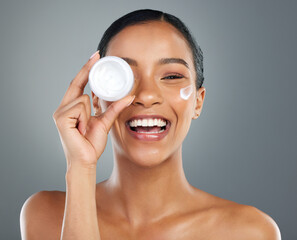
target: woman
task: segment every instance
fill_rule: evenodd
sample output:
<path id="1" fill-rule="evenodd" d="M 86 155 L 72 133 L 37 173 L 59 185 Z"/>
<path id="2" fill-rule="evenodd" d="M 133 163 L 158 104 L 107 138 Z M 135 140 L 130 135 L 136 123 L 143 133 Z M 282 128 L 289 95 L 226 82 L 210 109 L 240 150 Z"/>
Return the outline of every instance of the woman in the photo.
<path id="1" fill-rule="evenodd" d="M 243 205 L 217 197 L 196 188 L 188 183 L 182 167 L 182 143 L 190 127 L 192 119 L 197 119 L 201 113 L 205 94 L 203 83 L 203 58 L 202 53 L 184 24 L 172 15 L 152 10 L 139 10 L 128 14 L 117 20 L 108 28 L 99 44 L 97 52 L 92 56 L 73 80 L 53 116 L 58 129 L 67 161 L 66 184 L 66 192 L 55 192 L 43 191 L 35 194 L 26 201 L 21 212 L 21 227 L 23 239 L 103 239 L 254 239 L 267 239 L 272 240 L 281 239 L 277 224 L 267 215 L 254 207 Z M 91 104 L 89 96 L 83 92 L 88 80 L 88 74 L 91 67 L 99 58 L 106 56 L 118 56 L 130 63 L 135 79 L 135 83 L 130 95 L 114 103 L 104 101 L 92 94 L 92 103 L 96 115 L 91 116 Z M 97 162 L 104 150 L 109 132 L 111 133 L 114 158 L 114 168 L 109 179 L 96 184 L 96 168 Z M 181 94 L 181 89 L 191 89 L 184 98 Z M 147 122 L 153 122 L 153 126 L 147 128 Z"/>

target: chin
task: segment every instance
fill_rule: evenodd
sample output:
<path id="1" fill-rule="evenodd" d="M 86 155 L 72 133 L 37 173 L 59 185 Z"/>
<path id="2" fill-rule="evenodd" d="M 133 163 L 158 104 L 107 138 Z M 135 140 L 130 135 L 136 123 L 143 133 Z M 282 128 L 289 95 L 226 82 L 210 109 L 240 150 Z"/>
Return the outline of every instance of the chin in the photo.
<path id="1" fill-rule="evenodd" d="M 152 168 L 156 167 L 160 165 L 166 161 L 167 157 L 163 156 L 165 154 L 157 153 L 159 152 L 154 153 L 150 152 L 146 152 L 146 154 L 143 154 L 143 152 L 141 153 L 134 153 L 129 156 L 129 160 L 135 164 L 136 165 L 143 168 Z"/>
<path id="2" fill-rule="evenodd" d="M 128 149 L 123 149 L 122 147 L 116 146 L 113 143 L 114 154 L 117 156 L 118 160 L 123 160 L 131 162 L 135 165 L 141 168 L 153 168 L 158 166 L 165 162 L 170 156 L 170 154 L 164 149 L 149 147 L 150 146 L 140 148 Z"/>

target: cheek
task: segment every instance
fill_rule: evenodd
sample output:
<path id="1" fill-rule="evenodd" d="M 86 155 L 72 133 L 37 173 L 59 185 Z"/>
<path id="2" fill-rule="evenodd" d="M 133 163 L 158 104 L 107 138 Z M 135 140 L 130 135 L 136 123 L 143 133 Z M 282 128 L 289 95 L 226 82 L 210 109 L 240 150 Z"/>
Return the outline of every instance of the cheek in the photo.
<path id="1" fill-rule="evenodd" d="M 184 100 L 188 100 L 191 96 L 193 92 L 193 86 L 191 85 L 188 86 L 180 89 L 180 98 Z"/>
<path id="2" fill-rule="evenodd" d="M 171 109 L 172 109 L 174 113 L 176 118 L 173 127 L 174 131 L 172 133 L 174 134 L 172 138 L 172 139 L 175 143 L 173 144 L 178 144 L 175 146 L 179 146 L 184 140 L 190 128 L 193 115 L 194 94 L 192 93 L 186 100 L 179 96 L 179 90 L 175 97 L 172 95 L 169 97 L 168 95 L 168 100 L 170 103 Z"/>
<path id="3" fill-rule="evenodd" d="M 182 114 L 186 119 L 188 115 L 192 114 L 194 103 L 193 85 L 187 85 L 187 86 L 172 88 L 163 89 L 164 98 L 165 98 L 175 111 L 177 115 L 178 115 Z"/>

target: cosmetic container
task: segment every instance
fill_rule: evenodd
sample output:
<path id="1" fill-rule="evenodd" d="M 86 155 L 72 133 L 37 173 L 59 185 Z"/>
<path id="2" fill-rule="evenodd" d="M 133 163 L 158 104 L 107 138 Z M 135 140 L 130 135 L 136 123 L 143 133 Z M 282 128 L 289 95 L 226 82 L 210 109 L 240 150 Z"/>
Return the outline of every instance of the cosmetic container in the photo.
<path id="1" fill-rule="evenodd" d="M 98 60 L 92 67 L 89 73 L 89 84 L 91 89 L 98 98 L 107 101 L 116 101 L 126 96 L 130 92 L 133 87 L 134 83 L 134 77 L 133 72 L 131 68 L 127 62 L 121 58 L 114 56 L 107 56 Z"/>

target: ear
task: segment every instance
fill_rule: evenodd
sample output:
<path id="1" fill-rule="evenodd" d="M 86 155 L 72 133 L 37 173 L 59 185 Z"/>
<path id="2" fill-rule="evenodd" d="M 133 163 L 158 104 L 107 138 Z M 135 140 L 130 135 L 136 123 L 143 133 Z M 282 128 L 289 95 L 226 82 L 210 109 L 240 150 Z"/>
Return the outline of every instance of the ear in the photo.
<path id="1" fill-rule="evenodd" d="M 197 119 L 201 114 L 202 109 L 205 96 L 206 91 L 205 87 L 200 87 L 196 92 L 196 97 L 195 101 L 196 101 L 194 112 L 194 117 L 193 115 L 192 119 Z"/>
<path id="2" fill-rule="evenodd" d="M 101 113 L 101 107 L 99 102 L 99 98 L 91 91 L 92 97 L 93 106 L 94 112 L 95 117 L 96 115 L 100 115 Z"/>

